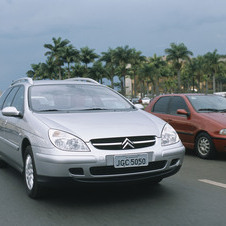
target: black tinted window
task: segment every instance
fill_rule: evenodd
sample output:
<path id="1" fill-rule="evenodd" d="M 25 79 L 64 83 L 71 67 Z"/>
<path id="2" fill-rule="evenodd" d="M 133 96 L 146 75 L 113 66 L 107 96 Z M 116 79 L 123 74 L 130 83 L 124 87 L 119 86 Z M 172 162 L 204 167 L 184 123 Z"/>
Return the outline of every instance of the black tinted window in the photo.
<path id="1" fill-rule="evenodd" d="M 14 87 L 9 94 L 5 100 L 4 105 L 3 103 L 3 108 L 10 106 L 11 106 L 12 100 L 13 102 L 14 97 L 17 92 L 19 88 L 20 87 Z"/>
<path id="2" fill-rule="evenodd" d="M 154 106 L 153 111 L 154 112 L 158 113 L 162 113 L 167 114 L 168 112 L 168 106 L 170 98 L 171 97 L 161 97 L 156 103 Z"/>
<path id="3" fill-rule="evenodd" d="M 169 113 L 173 115 L 177 115 L 177 110 L 180 109 L 185 109 L 188 113 L 188 109 L 187 105 L 182 97 L 177 96 L 173 96 L 175 97 L 172 97 L 170 104 L 169 111 Z"/>

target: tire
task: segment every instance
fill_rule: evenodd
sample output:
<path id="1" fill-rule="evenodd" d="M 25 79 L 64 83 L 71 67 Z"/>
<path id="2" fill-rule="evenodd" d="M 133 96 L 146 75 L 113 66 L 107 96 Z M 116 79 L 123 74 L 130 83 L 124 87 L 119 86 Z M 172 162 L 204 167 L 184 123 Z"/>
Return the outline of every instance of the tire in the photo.
<path id="1" fill-rule="evenodd" d="M 24 158 L 24 179 L 26 187 L 26 190 L 29 197 L 34 199 L 39 198 L 42 194 L 42 188 L 40 184 L 37 180 L 37 176 L 34 159 L 32 151 L 31 146 L 28 146 L 25 151 Z"/>
<path id="2" fill-rule="evenodd" d="M 205 159 L 213 159 L 215 157 L 216 153 L 214 144 L 209 134 L 202 132 L 196 137 L 195 148 L 197 154 L 200 158 Z"/>

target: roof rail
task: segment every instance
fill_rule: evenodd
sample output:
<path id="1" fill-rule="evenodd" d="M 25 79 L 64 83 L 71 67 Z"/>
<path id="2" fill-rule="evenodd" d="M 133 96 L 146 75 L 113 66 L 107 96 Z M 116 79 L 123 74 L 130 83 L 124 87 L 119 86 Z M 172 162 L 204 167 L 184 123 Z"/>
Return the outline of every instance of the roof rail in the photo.
<path id="1" fill-rule="evenodd" d="M 32 86 L 33 82 L 32 78 L 26 77 L 22 77 L 24 78 L 21 78 L 12 82 L 11 85 L 11 86 L 17 84 L 17 83 L 26 82 L 30 83 Z"/>
<path id="2" fill-rule="evenodd" d="M 64 80 L 71 81 L 77 81 L 88 82 L 96 84 L 101 84 L 96 81 L 90 78 L 77 77 L 75 78 L 66 79 Z"/>

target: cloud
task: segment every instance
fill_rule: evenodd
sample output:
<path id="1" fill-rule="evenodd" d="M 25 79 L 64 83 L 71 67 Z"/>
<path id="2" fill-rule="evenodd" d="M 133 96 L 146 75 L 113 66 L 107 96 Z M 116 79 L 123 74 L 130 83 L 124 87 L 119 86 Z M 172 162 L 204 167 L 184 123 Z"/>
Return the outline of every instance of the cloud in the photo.
<path id="1" fill-rule="evenodd" d="M 110 47 L 114 48 L 118 46 L 128 45 L 142 51 L 144 55 L 152 56 L 155 53 L 162 55 L 171 42 L 184 42 L 191 51 L 196 55 L 203 54 L 216 48 L 221 52 L 225 51 L 225 44 L 226 31 L 223 30 L 226 25 L 226 18 L 225 14 L 226 0 L 31 0 L 0 0 L 0 40 L 1 44 L 0 49 L 1 78 L 0 89 L 3 87 L 2 82 L 3 77 L 10 78 L 17 76 L 24 76 L 30 68 L 30 64 L 40 62 L 44 60 L 44 54 L 45 50 L 43 46 L 46 43 L 52 43 L 52 37 L 61 37 L 64 39 L 69 39 L 76 48 L 80 48 L 84 46 L 88 46 L 95 49 L 99 53 L 106 50 Z"/>

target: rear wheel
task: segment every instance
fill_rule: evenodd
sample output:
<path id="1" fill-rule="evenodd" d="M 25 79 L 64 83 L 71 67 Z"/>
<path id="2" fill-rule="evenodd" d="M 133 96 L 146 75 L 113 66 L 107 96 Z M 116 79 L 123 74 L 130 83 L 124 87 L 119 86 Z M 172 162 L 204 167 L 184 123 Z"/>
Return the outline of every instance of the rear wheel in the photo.
<path id="1" fill-rule="evenodd" d="M 41 191 L 42 189 L 40 184 L 37 180 L 37 175 L 36 171 L 35 164 L 31 147 L 29 146 L 28 146 L 25 151 L 24 160 L 24 177 L 26 188 L 27 193 L 29 197 L 34 198 L 34 199 L 40 197 L 42 192 Z"/>
<path id="2" fill-rule="evenodd" d="M 195 146 L 196 152 L 199 157 L 205 159 L 210 159 L 215 157 L 216 153 L 215 149 L 214 144 L 209 134 L 203 132 L 199 134 L 196 139 Z"/>

